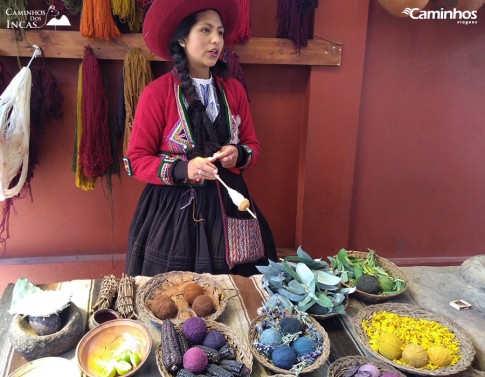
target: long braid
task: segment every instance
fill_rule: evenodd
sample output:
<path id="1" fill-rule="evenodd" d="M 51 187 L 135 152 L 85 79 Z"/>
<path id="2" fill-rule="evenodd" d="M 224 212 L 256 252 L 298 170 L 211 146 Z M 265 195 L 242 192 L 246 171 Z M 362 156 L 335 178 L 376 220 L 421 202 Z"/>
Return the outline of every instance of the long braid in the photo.
<path id="1" fill-rule="evenodd" d="M 171 56 L 175 63 L 175 67 L 181 81 L 181 87 L 184 94 L 188 100 L 188 116 L 193 132 L 195 146 L 192 150 L 188 151 L 187 155 L 189 159 L 200 156 L 207 157 L 218 151 L 221 146 L 219 142 L 219 137 L 215 128 L 207 115 L 205 107 L 199 99 L 194 85 L 190 76 L 188 65 L 188 60 L 184 51 L 179 42 L 187 37 L 192 27 L 197 21 L 196 14 L 192 14 L 182 21 L 173 36 L 169 46 Z M 223 77 L 227 77 L 226 72 L 228 72 L 227 65 L 221 61 L 217 63 L 213 71 Z"/>

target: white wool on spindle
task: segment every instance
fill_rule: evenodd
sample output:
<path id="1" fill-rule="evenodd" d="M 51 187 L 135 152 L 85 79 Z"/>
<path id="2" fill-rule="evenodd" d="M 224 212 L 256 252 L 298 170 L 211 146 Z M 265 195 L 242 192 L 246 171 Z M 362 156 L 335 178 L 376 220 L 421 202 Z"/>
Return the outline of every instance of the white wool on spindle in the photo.
<path id="1" fill-rule="evenodd" d="M 28 171 L 30 130 L 30 100 L 32 81 L 30 68 L 24 66 L 20 72 L 16 75 L 5 90 L 0 97 L 0 201 L 13 197 L 20 192 L 25 182 Z M 21 170 L 21 175 L 15 186 L 10 187 L 11 183 Z"/>

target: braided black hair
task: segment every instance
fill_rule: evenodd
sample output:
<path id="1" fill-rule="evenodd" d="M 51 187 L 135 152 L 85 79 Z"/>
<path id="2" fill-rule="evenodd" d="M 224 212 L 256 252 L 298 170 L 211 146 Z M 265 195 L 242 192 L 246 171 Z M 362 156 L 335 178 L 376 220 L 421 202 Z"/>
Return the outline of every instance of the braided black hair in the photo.
<path id="1" fill-rule="evenodd" d="M 171 56 L 175 63 L 175 67 L 180 78 L 181 82 L 181 88 L 189 103 L 188 114 L 189 121 L 194 134 L 194 148 L 187 153 L 189 159 L 200 156 L 205 157 L 211 156 L 221 148 L 219 141 L 221 139 L 216 129 L 208 117 L 204 106 L 198 97 L 193 83 L 190 77 L 188 65 L 188 60 L 184 48 L 180 45 L 180 41 L 185 39 L 189 34 L 193 26 L 197 21 L 198 11 L 185 18 L 179 25 L 175 31 L 170 42 L 169 47 Z M 215 66 L 210 69 L 214 75 L 225 78 L 229 77 L 229 70 L 227 64 L 220 60 L 218 60 Z M 218 116 L 218 118 L 225 122 L 226 116 Z"/>

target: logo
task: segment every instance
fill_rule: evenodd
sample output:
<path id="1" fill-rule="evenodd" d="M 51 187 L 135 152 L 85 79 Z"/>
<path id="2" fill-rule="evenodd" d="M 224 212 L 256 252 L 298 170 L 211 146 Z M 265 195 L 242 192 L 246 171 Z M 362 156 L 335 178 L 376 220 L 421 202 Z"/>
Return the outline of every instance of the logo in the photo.
<path id="1" fill-rule="evenodd" d="M 452 20 L 456 20 L 458 24 L 470 25 L 478 23 L 477 18 L 478 18 L 476 10 L 472 11 L 462 11 L 455 8 L 452 10 L 447 10 L 443 9 L 437 10 L 422 10 L 421 12 L 419 8 L 406 8 L 401 12 L 404 14 L 415 20 L 445 20 L 449 19 Z"/>
<path id="2" fill-rule="evenodd" d="M 54 26 L 55 31 L 58 26 L 71 26 L 70 22 L 67 17 L 56 9 L 54 5 L 50 5 L 47 10 L 16 10 L 12 8 L 7 8 L 5 12 L 7 17 L 7 28 L 12 29 L 39 29 L 45 26 Z"/>

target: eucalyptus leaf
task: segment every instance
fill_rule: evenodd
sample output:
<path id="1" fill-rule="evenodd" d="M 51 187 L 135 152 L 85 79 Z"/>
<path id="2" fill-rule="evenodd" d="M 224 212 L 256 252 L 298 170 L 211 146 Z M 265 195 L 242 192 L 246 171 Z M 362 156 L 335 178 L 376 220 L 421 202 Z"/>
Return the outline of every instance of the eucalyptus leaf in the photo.
<path id="1" fill-rule="evenodd" d="M 282 288 L 283 286 L 283 282 L 284 278 L 282 279 L 278 276 L 268 276 L 268 278 L 267 278 L 270 285 L 270 287 L 278 288 Z"/>
<path id="2" fill-rule="evenodd" d="M 287 261 L 283 261 L 281 262 L 287 273 L 289 273 L 292 277 L 298 281 L 300 281 L 300 279 L 298 275 L 293 269 L 290 263 L 286 262 Z"/>
<path id="3" fill-rule="evenodd" d="M 310 296 L 306 296 L 308 297 L 304 300 L 298 303 L 298 308 L 302 311 L 306 312 L 309 308 L 313 306 L 315 303 L 314 298 L 313 300 Z"/>
<path id="4" fill-rule="evenodd" d="M 329 285 L 336 285 L 340 284 L 341 280 L 341 278 L 339 277 L 323 271 L 318 270 L 320 271 L 314 271 L 314 273 L 317 279 L 317 282 L 322 284 Z"/>
<path id="5" fill-rule="evenodd" d="M 281 271 L 269 265 L 267 266 L 256 266 L 256 269 L 262 274 L 267 274 L 269 275 L 276 274 Z"/>
<path id="6" fill-rule="evenodd" d="M 286 269 L 279 263 L 273 261 L 269 259 L 268 261 L 270 266 L 280 271 L 286 273 Z"/>
<path id="7" fill-rule="evenodd" d="M 290 301 L 297 302 L 303 301 L 307 296 L 306 294 L 300 295 L 298 295 L 294 294 L 283 288 L 279 288 L 281 289 L 278 289 L 278 293 L 282 296 L 283 296 L 289 299 Z"/>
<path id="8" fill-rule="evenodd" d="M 295 280 L 291 280 L 288 284 L 288 289 L 291 293 L 298 294 L 306 294 L 306 290 L 305 289 L 299 282 Z"/>
<path id="9" fill-rule="evenodd" d="M 340 286 L 338 285 L 329 285 L 318 283 L 318 286 L 320 290 L 329 291 L 335 291 L 340 289 Z"/>
<path id="10" fill-rule="evenodd" d="M 339 305 L 333 308 L 333 309 L 335 313 L 343 315 L 347 314 L 345 309 L 344 305 Z"/>
<path id="11" fill-rule="evenodd" d="M 314 275 L 312 271 L 306 264 L 302 263 L 298 263 L 296 270 L 297 275 L 299 276 L 302 283 L 308 286 L 309 286 L 312 281 L 313 279 L 314 281 Z"/>
<path id="12" fill-rule="evenodd" d="M 334 306 L 334 304 L 332 300 L 328 297 L 322 293 L 316 293 L 317 299 L 317 303 L 324 307 L 330 308 Z"/>
<path id="13" fill-rule="evenodd" d="M 269 307 L 280 308 L 290 308 L 294 305 L 287 299 L 289 298 L 284 297 L 277 293 L 273 295 L 272 295 L 266 303 L 265 305 Z"/>

